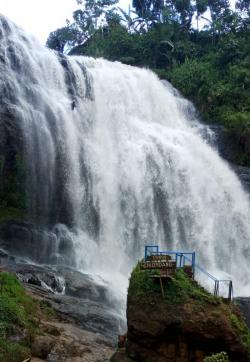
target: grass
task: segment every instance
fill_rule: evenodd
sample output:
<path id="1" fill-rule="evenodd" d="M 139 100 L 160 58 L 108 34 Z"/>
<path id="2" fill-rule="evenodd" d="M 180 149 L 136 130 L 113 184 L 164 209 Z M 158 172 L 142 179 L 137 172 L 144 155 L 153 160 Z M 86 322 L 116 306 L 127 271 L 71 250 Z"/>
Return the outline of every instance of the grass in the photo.
<path id="1" fill-rule="evenodd" d="M 175 303 L 182 303 L 187 301 L 191 299 L 195 300 L 196 302 L 200 302 L 207 303 L 215 305 L 221 303 L 221 298 L 215 297 L 207 291 L 196 282 L 187 276 L 183 270 L 178 270 L 175 274 L 172 281 L 167 286 L 167 290 L 165 294 L 165 298 L 168 303 L 174 302 Z"/>
<path id="2" fill-rule="evenodd" d="M 43 308 L 38 301 L 34 301 L 25 291 L 15 275 L 5 272 L 1 272 L 0 275 L 0 361 L 9 362 L 17 362 L 22 361 L 30 355 L 30 344 L 36 334 L 40 334 L 38 316 L 42 313 L 49 315 L 48 308 Z"/>
<path id="3" fill-rule="evenodd" d="M 195 300 L 196 302 L 209 303 L 214 305 L 222 303 L 221 298 L 215 297 L 208 292 L 202 287 L 197 283 L 188 277 L 183 270 L 178 270 L 174 275 L 171 281 L 170 281 L 165 285 L 164 292 L 165 296 L 164 299 L 167 304 L 174 304 L 174 305 L 187 302 L 191 300 Z M 158 298 L 161 294 L 160 286 L 159 282 L 154 280 L 151 276 L 152 275 L 159 273 L 157 270 L 141 270 L 139 262 L 134 269 L 131 275 L 129 290 L 129 293 L 131 293 L 136 297 L 140 299 L 151 299 Z"/>
<path id="4" fill-rule="evenodd" d="M 4 362 L 18 362 L 23 361 L 28 358 L 29 358 L 30 354 L 30 349 L 26 346 L 19 343 L 13 342 L 7 342 L 7 344 L 5 339 L 0 338 L 0 360 Z"/>

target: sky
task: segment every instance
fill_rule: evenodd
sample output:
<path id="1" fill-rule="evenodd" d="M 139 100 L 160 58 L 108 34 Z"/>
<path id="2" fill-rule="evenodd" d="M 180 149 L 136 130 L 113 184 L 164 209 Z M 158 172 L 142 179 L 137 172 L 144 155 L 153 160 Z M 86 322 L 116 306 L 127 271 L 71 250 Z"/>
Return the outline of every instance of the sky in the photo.
<path id="1" fill-rule="evenodd" d="M 45 44 L 50 32 L 55 30 L 58 28 L 66 25 L 66 19 L 72 20 L 72 12 L 77 9 L 77 4 L 76 0 L 0 0 L 0 13 L 6 16 L 11 20 L 22 27 L 29 33 L 33 34 L 37 38 L 44 44 Z"/>
<path id="2" fill-rule="evenodd" d="M 0 12 L 14 22 L 39 39 L 42 44 L 45 44 L 50 32 L 66 25 L 66 19 L 72 20 L 72 12 L 78 8 L 77 0 L 0 0 Z M 129 0 L 120 0 L 119 4 L 123 9 L 127 10 L 129 2 Z M 230 0 L 231 4 L 234 4 L 235 0 Z"/>
<path id="3" fill-rule="evenodd" d="M 78 8 L 77 0 L 0 0 L 0 13 L 4 15 L 40 40 L 44 44 L 45 44 L 50 32 L 66 25 L 66 19 L 72 20 L 72 12 Z M 121 0 L 120 4 L 124 9 L 128 7 L 129 0 Z"/>

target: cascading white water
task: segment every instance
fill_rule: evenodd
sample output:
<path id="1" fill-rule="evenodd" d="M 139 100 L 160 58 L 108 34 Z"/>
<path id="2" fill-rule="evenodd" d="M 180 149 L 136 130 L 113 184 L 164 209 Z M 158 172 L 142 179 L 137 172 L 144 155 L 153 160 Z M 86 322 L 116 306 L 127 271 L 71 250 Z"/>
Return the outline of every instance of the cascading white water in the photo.
<path id="1" fill-rule="evenodd" d="M 126 280 L 135 262 L 143 256 L 144 244 L 158 244 L 164 249 L 196 251 L 199 262 L 218 277 L 223 273 L 231 275 L 238 293 L 247 294 L 250 283 L 248 263 L 250 255 L 250 219 L 249 200 L 237 177 L 230 168 L 202 138 L 189 103 L 162 82 L 150 71 L 100 59 L 59 56 L 38 44 L 35 39 L 27 37 L 24 32 L 2 17 L 0 54 L 1 74 L 1 94 L 6 94 L 3 104 L 11 109 L 20 123 L 25 142 L 25 154 L 28 171 L 27 196 L 30 213 L 40 215 L 42 222 L 73 241 L 75 258 L 78 269 L 91 271 L 108 278 L 126 293 L 126 283 L 121 282 L 120 276 Z M 73 100 L 77 108 L 72 109 Z"/>

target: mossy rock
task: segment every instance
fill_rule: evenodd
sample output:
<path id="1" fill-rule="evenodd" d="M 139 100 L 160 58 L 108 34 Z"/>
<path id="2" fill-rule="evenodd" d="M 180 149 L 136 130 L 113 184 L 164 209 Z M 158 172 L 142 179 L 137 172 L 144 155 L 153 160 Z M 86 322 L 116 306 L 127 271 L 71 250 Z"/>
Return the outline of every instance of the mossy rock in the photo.
<path id="1" fill-rule="evenodd" d="M 207 291 L 195 281 L 190 278 L 180 268 L 173 276 L 171 280 L 165 284 L 164 289 L 164 302 L 168 304 L 172 304 L 174 305 L 186 302 L 193 299 L 197 302 L 209 303 L 215 305 L 222 303 L 222 298 L 216 297 L 211 294 Z M 140 270 L 140 263 L 138 263 L 131 275 L 129 289 L 130 292 L 133 293 L 134 297 L 143 298 L 153 298 L 151 299 L 157 298 L 158 299 L 161 294 L 160 284 L 151 277 L 160 272 L 157 270 Z"/>
<path id="2" fill-rule="evenodd" d="M 213 353 L 224 351 L 228 354 L 230 361 L 249 362 L 250 345 L 249 341 L 250 331 L 240 313 L 234 304 L 212 295 L 195 281 L 185 274 L 183 270 L 178 270 L 171 279 L 163 281 L 164 293 L 163 297 L 158 278 L 152 278 L 152 274 L 156 274 L 158 270 L 141 270 L 139 262 L 132 272 L 128 291 L 127 308 L 128 332 L 127 353 L 136 359 L 148 362 L 162 360 L 171 353 L 173 354 L 172 361 L 181 359 L 180 350 L 186 357 L 183 361 L 195 360 L 197 352 L 203 358 Z"/>

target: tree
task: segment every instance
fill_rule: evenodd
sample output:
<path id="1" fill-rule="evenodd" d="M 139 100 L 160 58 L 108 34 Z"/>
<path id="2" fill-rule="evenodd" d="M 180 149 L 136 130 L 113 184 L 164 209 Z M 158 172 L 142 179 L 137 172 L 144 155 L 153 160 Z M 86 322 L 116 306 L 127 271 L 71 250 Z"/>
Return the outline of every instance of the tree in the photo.
<path id="1" fill-rule="evenodd" d="M 155 22 L 159 22 L 161 21 L 161 17 L 164 6 L 164 0 L 133 0 L 132 4 L 135 9 L 138 16 L 144 19 L 153 23 Z"/>
<path id="2" fill-rule="evenodd" d="M 230 23 L 230 21 L 229 16 L 230 18 L 231 13 L 229 0 L 208 0 L 208 3 L 210 11 L 212 21 L 211 23 L 214 35 L 217 34 L 219 39 L 222 32 L 226 31 L 225 30 L 228 26 L 228 19 Z"/>
<path id="3" fill-rule="evenodd" d="M 248 0 L 237 0 L 235 5 L 236 9 L 239 13 L 239 16 L 241 20 L 241 27 L 244 29 L 250 29 L 250 1 Z"/>
<path id="4" fill-rule="evenodd" d="M 79 9 L 73 12 L 73 17 L 74 21 L 70 24 L 68 21 L 66 26 L 50 33 L 49 37 L 46 44 L 50 48 L 51 48 L 60 52 L 64 52 L 66 48 L 71 48 L 73 46 L 85 43 L 98 29 L 102 24 L 110 20 L 112 12 L 114 20 L 114 6 L 119 0 L 85 0 L 84 4 L 83 9 Z M 78 5 L 83 4 L 83 0 L 77 0 Z"/>
<path id="5" fill-rule="evenodd" d="M 250 1 L 248 0 L 237 0 L 235 6 L 236 4 L 236 9 L 238 9 L 242 12 L 249 17 L 250 15 Z"/>
<path id="6" fill-rule="evenodd" d="M 199 32 L 199 20 L 202 14 L 204 14 L 206 12 L 208 5 L 208 0 L 196 0 L 195 6 L 196 14 L 197 28 L 197 32 Z"/>
<path id="7" fill-rule="evenodd" d="M 46 43 L 47 47 L 48 47 L 62 53 L 64 52 L 66 47 L 71 47 L 77 44 L 78 43 L 79 33 L 77 29 L 72 26 L 69 25 L 58 29 L 57 30 L 50 33 Z"/>
<path id="8" fill-rule="evenodd" d="M 114 6 L 119 0 L 85 0 L 83 10 L 78 10 L 73 13 L 73 17 L 76 23 L 83 32 L 88 32 L 90 36 L 94 31 L 98 29 L 102 20 L 104 20 L 106 14 L 114 10 Z M 77 4 L 83 4 L 83 0 L 77 0 Z"/>

